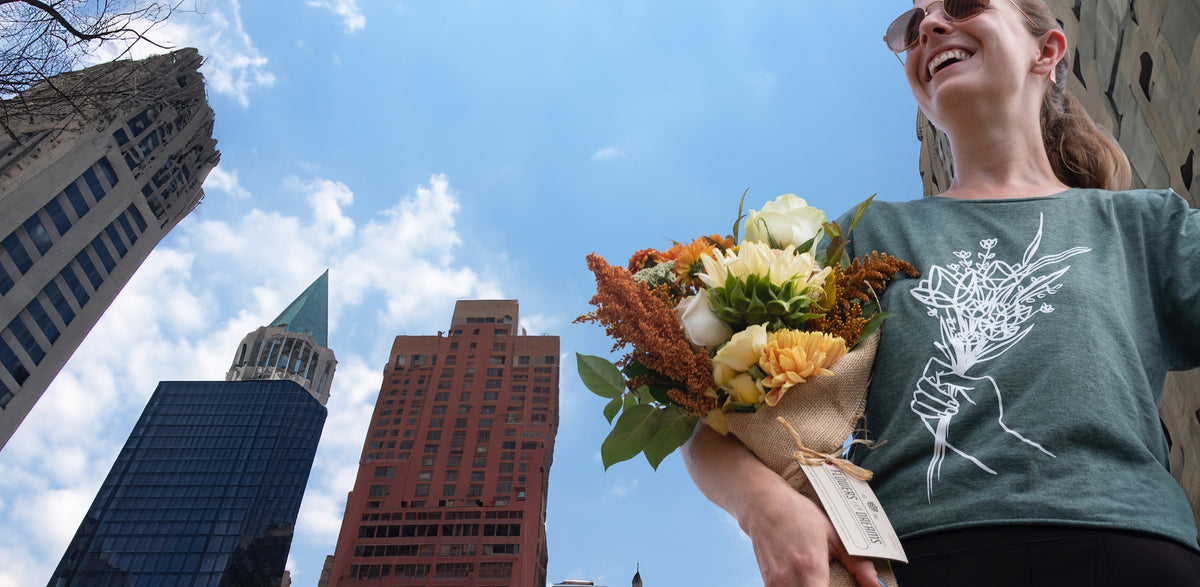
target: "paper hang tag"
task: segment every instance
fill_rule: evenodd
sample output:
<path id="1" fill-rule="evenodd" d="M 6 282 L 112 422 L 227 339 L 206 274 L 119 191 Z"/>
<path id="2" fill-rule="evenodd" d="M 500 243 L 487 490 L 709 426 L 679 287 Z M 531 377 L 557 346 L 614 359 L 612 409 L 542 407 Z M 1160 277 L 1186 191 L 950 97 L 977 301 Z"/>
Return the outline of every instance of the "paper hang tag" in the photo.
<path id="1" fill-rule="evenodd" d="M 799 463 L 813 486 L 833 525 L 848 552 L 853 555 L 895 560 L 907 563 L 908 561 L 897 535 L 878 500 L 868 484 L 847 474 L 835 466 L 828 464 L 812 466 Z"/>

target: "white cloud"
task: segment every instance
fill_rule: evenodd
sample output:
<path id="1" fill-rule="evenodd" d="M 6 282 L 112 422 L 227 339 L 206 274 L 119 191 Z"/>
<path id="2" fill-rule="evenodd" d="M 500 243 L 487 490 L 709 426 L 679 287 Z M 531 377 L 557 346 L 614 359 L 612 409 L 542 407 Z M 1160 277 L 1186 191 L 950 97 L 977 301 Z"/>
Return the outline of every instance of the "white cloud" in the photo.
<path id="1" fill-rule="evenodd" d="M 249 105 L 251 91 L 272 86 L 276 78 L 267 68 L 268 59 L 260 53 L 243 27 L 240 0 L 194 0 L 177 9 L 166 21 L 154 26 L 147 37 L 168 50 L 148 43 L 137 43 L 127 55 L 136 59 L 178 48 L 195 47 L 206 60 L 201 69 L 210 91 L 232 97 L 244 107 Z M 128 47 L 113 43 L 102 45 L 88 62 L 99 63 L 124 55 Z M 144 29 L 149 23 L 134 24 Z"/>
<path id="2" fill-rule="evenodd" d="M 623 151 L 614 146 L 608 146 L 599 150 L 591 156 L 593 160 L 604 160 L 624 156 Z"/>
<path id="3" fill-rule="evenodd" d="M 240 183 L 237 170 L 226 171 L 224 167 L 219 165 L 211 170 L 204 182 L 204 188 L 209 189 L 219 190 L 237 199 L 246 199 L 251 197 L 250 192 L 240 185 Z"/>
<path id="4" fill-rule="evenodd" d="M 328 406 L 329 412 L 297 525 L 296 540 L 333 550 L 377 393 L 391 338 L 402 332 L 427 332 L 441 324 L 430 324 L 429 307 L 449 307 L 460 297 L 496 297 L 501 288 L 455 258 L 460 241 L 454 224 L 460 205 L 447 177 L 436 175 L 410 194 L 397 196 L 394 204 L 360 225 L 349 217 L 355 196 L 346 184 L 322 178 L 285 180 L 284 186 L 299 188 L 308 206 L 292 215 L 254 210 L 232 221 L 186 219 L 173 233 L 170 247 L 161 245 L 147 258 L 1 452 L 0 456 L 0 550 L 0 587 L 38 584 L 52 573 L 157 383 L 163 380 L 222 380 L 240 338 L 274 317 L 324 269 L 330 267 L 331 345 L 339 361 Z"/>
<path id="5" fill-rule="evenodd" d="M 332 11 L 342 19 L 347 32 L 352 33 L 365 27 L 366 19 L 359 9 L 356 0 L 310 0 L 307 5 L 327 9 Z"/>
<path id="6" fill-rule="evenodd" d="M 639 484 L 639 480 L 635 478 L 626 483 L 616 483 L 611 486 L 608 493 L 609 497 L 620 498 L 624 498 L 632 492 L 636 490 Z"/>

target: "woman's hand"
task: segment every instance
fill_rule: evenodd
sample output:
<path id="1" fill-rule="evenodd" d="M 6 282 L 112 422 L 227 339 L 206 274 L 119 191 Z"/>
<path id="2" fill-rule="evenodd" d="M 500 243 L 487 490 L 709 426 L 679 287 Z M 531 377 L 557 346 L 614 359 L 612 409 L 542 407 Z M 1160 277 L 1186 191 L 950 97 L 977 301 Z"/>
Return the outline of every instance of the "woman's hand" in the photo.
<path id="1" fill-rule="evenodd" d="M 861 587 L 879 587 L 880 582 L 870 559 L 848 555 L 827 516 L 818 505 L 796 491 L 781 477 L 765 466 L 734 437 L 721 435 L 701 423 L 684 448 L 683 455 L 689 472 L 697 486 L 706 497 L 735 517 L 752 542 L 764 585 L 768 587 L 827 587 L 829 583 L 829 562 L 837 558 L 851 572 Z"/>
<path id="2" fill-rule="evenodd" d="M 769 587 L 800 586 L 829 586 L 829 562 L 835 559 L 841 561 L 863 587 L 879 587 L 879 581 L 872 562 L 868 559 L 852 556 L 848 554 L 826 514 L 813 502 L 785 482 L 765 484 L 758 488 L 756 503 L 747 505 L 738 523 L 751 539 L 764 584 Z"/>

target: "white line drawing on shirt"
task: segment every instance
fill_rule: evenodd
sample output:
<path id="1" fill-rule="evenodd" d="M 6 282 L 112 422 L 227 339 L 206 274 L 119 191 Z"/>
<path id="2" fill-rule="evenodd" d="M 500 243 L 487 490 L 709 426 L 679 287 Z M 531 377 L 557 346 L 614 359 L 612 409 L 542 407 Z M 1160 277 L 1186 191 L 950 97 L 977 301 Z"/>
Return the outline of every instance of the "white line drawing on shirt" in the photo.
<path id="1" fill-rule="evenodd" d="M 959 262 L 941 266 L 934 265 L 910 293 L 926 307 L 928 315 L 940 321 L 940 342 L 934 343 L 942 358 L 931 357 L 916 387 L 910 407 L 934 438 L 933 454 L 927 470 L 927 498 L 931 504 L 935 477 L 939 479 L 947 448 L 994 476 L 997 472 L 949 441 L 951 419 L 962 410 L 995 400 L 996 420 L 1004 432 L 1056 459 L 1053 453 L 1009 427 L 1003 419 L 1003 399 L 998 384 L 990 377 L 973 377 L 966 375 L 973 365 L 998 357 L 1022 340 L 1035 327 L 1032 318 L 1055 311 L 1053 306 L 1041 300 L 1058 292 L 1063 285 L 1057 281 L 1070 269 L 1068 265 L 1049 273 L 1039 274 L 1043 269 L 1092 250 L 1084 247 L 1076 247 L 1056 254 L 1035 258 L 1042 240 L 1044 217 L 1039 217 L 1038 231 L 1019 263 L 1014 265 L 996 259 L 992 250 L 999 242 L 995 238 L 980 240 L 982 252 L 956 251 Z"/>

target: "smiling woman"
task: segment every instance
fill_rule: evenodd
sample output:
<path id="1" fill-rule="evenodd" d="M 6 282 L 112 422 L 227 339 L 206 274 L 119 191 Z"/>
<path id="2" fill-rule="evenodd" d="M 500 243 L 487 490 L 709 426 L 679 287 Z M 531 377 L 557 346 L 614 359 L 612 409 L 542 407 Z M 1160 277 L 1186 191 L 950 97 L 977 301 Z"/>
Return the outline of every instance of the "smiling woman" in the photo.
<path id="1" fill-rule="evenodd" d="M 901 585 L 1200 585 L 1200 550 L 1188 501 L 1170 474 L 1156 408 L 1167 371 L 1200 365 L 1200 348 L 1188 334 L 1200 325 L 1200 315 L 1188 301 L 1200 294 L 1200 216 L 1171 190 L 1124 191 L 1130 183 L 1129 161 L 1113 140 L 1096 126 L 1066 89 L 1070 51 L 1053 15 L 1040 0 L 920 0 L 889 27 L 885 40 L 890 50 L 905 54 L 905 77 L 922 112 L 946 135 L 954 160 L 953 182 L 936 198 L 871 206 L 849 242 L 848 252 L 886 251 L 912 261 L 925 278 L 901 280 L 880 295 L 880 304 L 894 314 L 883 331 L 865 416 L 872 438 L 887 444 L 851 458 L 876 474 L 873 485 L 906 547 L 909 563 L 895 567 Z M 735 515 L 752 540 L 766 585 L 827 585 L 824 561 L 836 558 L 852 571 L 859 585 L 876 585 L 876 575 L 865 560 L 849 556 L 821 511 L 777 482 L 738 443 L 701 426 L 684 451 L 690 472 L 706 496 Z M 1130 348 L 1157 349 L 1128 359 Z M 1086 331 L 1087 353 L 1078 345 Z"/>

